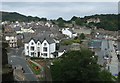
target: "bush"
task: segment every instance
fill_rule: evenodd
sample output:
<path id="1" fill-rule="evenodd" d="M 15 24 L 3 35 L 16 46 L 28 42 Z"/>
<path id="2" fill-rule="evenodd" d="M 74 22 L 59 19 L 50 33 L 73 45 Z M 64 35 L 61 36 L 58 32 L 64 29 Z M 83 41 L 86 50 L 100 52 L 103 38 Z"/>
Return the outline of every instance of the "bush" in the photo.
<path id="1" fill-rule="evenodd" d="M 74 39 L 72 40 L 66 40 L 62 42 L 62 45 L 70 45 L 74 43 L 80 43 L 82 42 L 78 39 Z"/>

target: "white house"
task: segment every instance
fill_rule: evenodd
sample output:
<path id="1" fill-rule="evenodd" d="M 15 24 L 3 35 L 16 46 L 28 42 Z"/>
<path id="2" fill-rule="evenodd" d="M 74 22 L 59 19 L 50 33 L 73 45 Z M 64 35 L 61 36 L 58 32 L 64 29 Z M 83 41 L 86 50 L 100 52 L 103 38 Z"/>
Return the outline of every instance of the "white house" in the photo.
<path id="1" fill-rule="evenodd" d="M 15 36 L 6 36 L 5 38 L 7 42 L 8 40 L 9 47 L 17 47 L 17 37 Z"/>
<path id="2" fill-rule="evenodd" d="M 32 38 L 27 42 L 25 42 L 24 47 L 25 54 L 26 56 L 35 57 L 50 58 L 54 58 L 54 55 L 53 55 L 56 50 L 56 44 L 54 40 L 49 37 L 44 38 L 42 37 L 38 37 L 36 38 Z"/>
<path id="3" fill-rule="evenodd" d="M 16 31 L 16 33 L 34 33 L 36 31 L 32 30 L 32 27 L 31 27 L 28 29 L 21 28 L 21 31 Z"/>
<path id="4" fill-rule="evenodd" d="M 46 22 L 45 25 L 45 26 L 50 27 L 51 26 L 50 23 Z"/>
<path id="5" fill-rule="evenodd" d="M 69 36 L 70 38 L 78 36 L 77 35 L 77 33 L 75 33 L 71 30 L 68 28 L 64 28 L 66 29 L 62 29 L 62 34 Z"/>
<path id="6" fill-rule="evenodd" d="M 100 21 L 100 19 L 98 18 L 91 18 L 87 20 L 87 23 L 91 23 L 91 22 L 95 23 L 99 23 Z"/>

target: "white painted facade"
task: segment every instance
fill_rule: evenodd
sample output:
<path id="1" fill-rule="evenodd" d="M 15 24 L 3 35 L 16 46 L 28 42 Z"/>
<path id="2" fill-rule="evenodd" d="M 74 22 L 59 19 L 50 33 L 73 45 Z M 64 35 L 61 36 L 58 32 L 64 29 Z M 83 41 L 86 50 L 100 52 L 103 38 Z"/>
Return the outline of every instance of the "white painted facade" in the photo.
<path id="1" fill-rule="evenodd" d="M 25 54 L 26 56 L 35 57 L 49 58 L 54 58 L 53 54 L 51 53 L 54 53 L 56 50 L 56 43 L 54 42 L 55 43 L 50 43 L 46 40 L 44 40 L 41 42 L 39 41 L 35 42 L 34 39 L 31 39 L 29 42 L 24 44 L 24 48 Z"/>
<path id="2" fill-rule="evenodd" d="M 69 28 L 66 28 L 61 30 L 62 32 L 62 34 L 66 35 L 70 38 L 73 38 L 77 36 L 77 33 L 73 33 L 70 29 L 69 31 Z M 72 30 L 73 30 L 73 29 L 72 28 Z"/>
<path id="3" fill-rule="evenodd" d="M 8 40 L 9 47 L 17 47 L 17 37 L 15 36 L 6 36 L 5 38 L 7 42 Z"/>
<path id="4" fill-rule="evenodd" d="M 66 29 L 62 29 L 62 34 L 69 36 L 71 39 L 72 37 L 72 32 L 68 29 L 70 28 L 64 28 Z"/>
<path id="5" fill-rule="evenodd" d="M 50 27 L 51 26 L 50 23 L 46 22 L 45 25 L 45 26 Z"/>
<path id="6" fill-rule="evenodd" d="M 24 32 L 30 33 L 34 33 L 36 31 L 32 30 L 32 28 L 27 29 L 21 28 L 21 31 L 16 31 L 16 33 L 26 33 Z"/>

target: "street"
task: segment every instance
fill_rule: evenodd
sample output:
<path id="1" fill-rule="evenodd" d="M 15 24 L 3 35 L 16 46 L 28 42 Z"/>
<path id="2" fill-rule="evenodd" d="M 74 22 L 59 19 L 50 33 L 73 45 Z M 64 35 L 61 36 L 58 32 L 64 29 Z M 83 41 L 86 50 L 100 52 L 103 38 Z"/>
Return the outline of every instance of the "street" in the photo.
<path id="1" fill-rule="evenodd" d="M 114 41 L 109 41 L 109 50 L 110 54 L 112 57 L 112 59 L 110 65 L 110 71 L 112 74 L 113 75 L 119 74 L 118 73 L 118 62 L 119 64 L 118 60 L 114 47 L 113 48 Z M 111 51 L 112 51 L 112 52 L 111 53 Z"/>
<path id="2" fill-rule="evenodd" d="M 112 74 L 113 75 L 119 74 L 118 73 L 118 68 L 120 71 L 120 64 L 118 64 L 118 61 L 116 53 L 113 45 L 114 43 L 114 41 L 110 40 L 102 40 L 101 50 L 98 52 L 97 51 L 98 57 L 98 63 L 102 65 L 106 62 L 107 62 L 107 66 L 106 67 Z M 105 58 L 107 59 L 104 58 L 107 54 L 109 59 Z M 111 57 L 111 62 L 110 60 Z"/>
<path id="3" fill-rule="evenodd" d="M 24 74 L 26 78 L 30 81 L 38 81 L 38 80 L 29 67 L 26 60 L 25 59 L 22 54 L 23 50 L 23 47 L 17 49 L 15 48 L 10 49 L 10 53 L 8 53 L 8 63 L 12 65 L 13 69 L 16 65 L 20 65 L 24 68 L 22 69 L 26 72 Z"/>

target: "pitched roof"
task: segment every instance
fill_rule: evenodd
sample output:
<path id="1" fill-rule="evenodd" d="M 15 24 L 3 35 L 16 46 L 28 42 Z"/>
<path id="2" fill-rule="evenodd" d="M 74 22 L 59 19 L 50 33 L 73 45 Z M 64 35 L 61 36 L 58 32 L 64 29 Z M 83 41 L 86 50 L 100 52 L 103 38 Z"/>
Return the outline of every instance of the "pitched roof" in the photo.
<path id="1" fill-rule="evenodd" d="M 70 50 L 70 45 L 66 46 L 60 46 L 60 47 L 58 51 L 59 52 L 63 52 L 65 50 L 66 51 Z"/>
<path id="2" fill-rule="evenodd" d="M 56 42 L 52 39 L 52 38 L 47 35 L 42 35 L 44 36 L 37 36 L 33 38 L 35 41 L 35 42 L 40 41 L 42 43 L 45 39 L 49 44 L 54 43 Z"/>
<path id="3" fill-rule="evenodd" d="M 38 35 L 36 36 L 30 37 L 30 36 L 24 39 L 24 43 L 25 41 L 26 43 L 30 41 L 32 39 L 37 43 L 39 41 L 42 43 L 45 39 L 49 44 L 54 43 L 56 42 L 52 39 L 54 38 L 52 38 L 47 35 Z"/>

